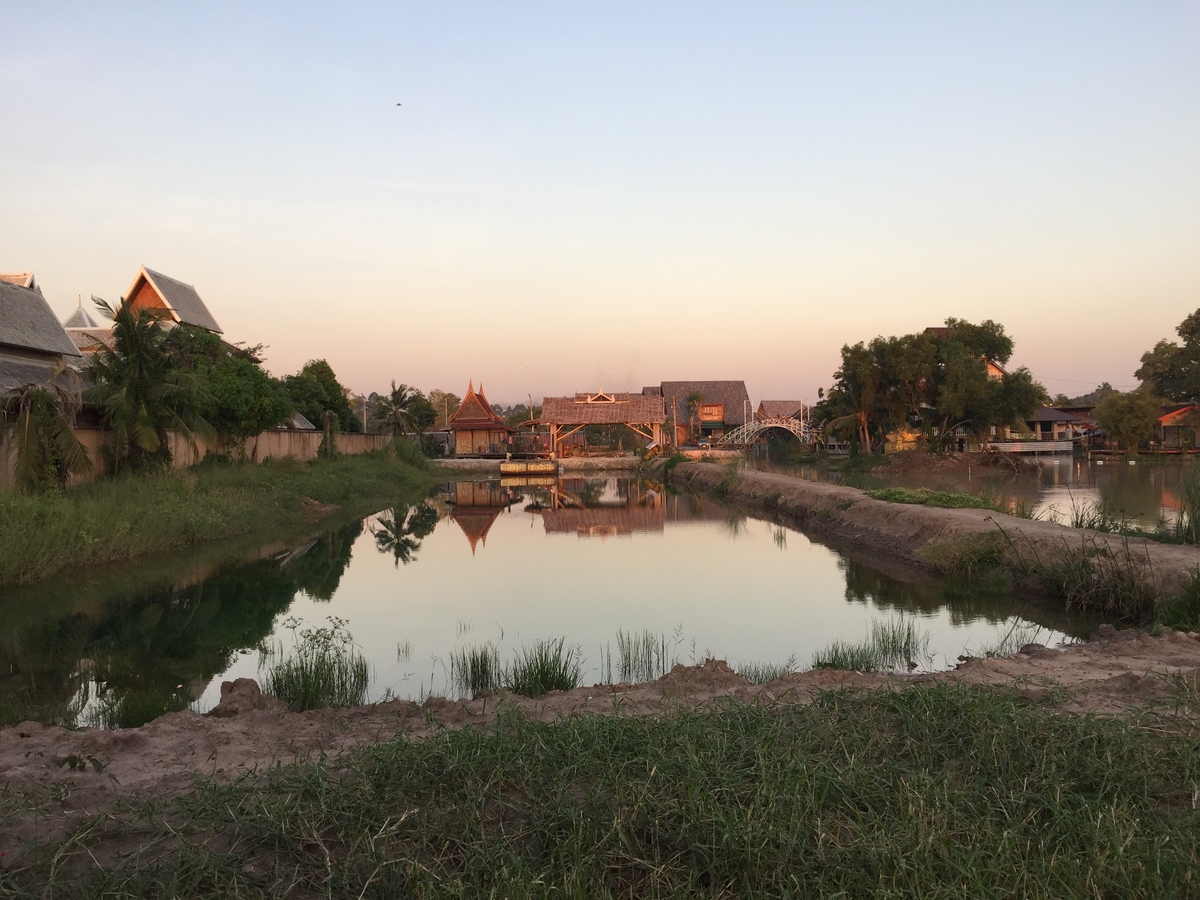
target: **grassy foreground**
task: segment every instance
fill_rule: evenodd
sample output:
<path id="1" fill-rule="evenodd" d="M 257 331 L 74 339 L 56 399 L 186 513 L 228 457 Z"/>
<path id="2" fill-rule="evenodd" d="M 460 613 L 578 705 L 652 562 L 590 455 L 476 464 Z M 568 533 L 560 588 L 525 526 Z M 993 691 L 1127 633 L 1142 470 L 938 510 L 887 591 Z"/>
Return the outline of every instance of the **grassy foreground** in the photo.
<path id="1" fill-rule="evenodd" d="M 935 685 L 897 692 L 829 693 L 809 706 L 725 706 L 714 712 L 681 711 L 660 717 L 591 716 L 545 725 L 511 713 L 492 730 L 449 731 L 420 743 L 402 739 L 375 746 L 335 765 L 326 760 L 252 773 L 227 786 L 202 780 L 185 796 L 145 802 L 87 820 L 71 834 L 23 852 L 22 870 L 0 875 L 0 892 L 61 896 L 638 897 L 1028 897 L 1188 896 L 1200 891 L 1200 820 L 1194 796 L 1200 780 L 1200 743 L 1173 717 L 1145 723 L 1057 714 L 1048 703 L 1024 704 L 1015 691 Z M 0 831 L 26 813 L 38 799 L 7 797 L 0 807 Z"/>
<path id="2" fill-rule="evenodd" d="M 42 496 L 0 491 L 0 585 L 36 583 L 69 568 L 116 563 L 205 542 L 241 536 L 269 536 L 318 519 L 327 505 L 365 514 L 384 506 L 399 493 L 412 491 L 430 480 L 429 469 L 422 468 L 420 459 L 401 460 L 385 451 L 303 463 L 291 459 L 269 460 L 261 464 L 214 464 L 158 475 L 125 477 L 81 486 L 61 495 Z"/>

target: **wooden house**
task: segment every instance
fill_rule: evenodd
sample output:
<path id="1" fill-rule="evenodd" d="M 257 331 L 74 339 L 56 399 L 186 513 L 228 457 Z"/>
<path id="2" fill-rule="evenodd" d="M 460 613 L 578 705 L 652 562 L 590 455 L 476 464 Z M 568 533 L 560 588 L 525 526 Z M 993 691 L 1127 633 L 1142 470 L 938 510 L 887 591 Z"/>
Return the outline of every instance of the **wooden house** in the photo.
<path id="1" fill-rule="evenodd" d="M 1197 431 L 1200 427 L 1200 406 L 1193 404 L 1173 404 L 1165 408 L 1156 425 L 1155 442 L 1158 447 L 1169 450 L 1191 450 L 1197 448 Z"/>
<path id="2" fill-rule="evenodd" d="M 160 310 L 165 325 L 184 324 L 197 326 L 220 335 L 221 329 L 193 286 L 149 269 L 143 265 L 126 293 L 124 302 L 135 311 L 145 309 Z"/>
<path id="3" fill-rule="evenodd" d="M 802 422 L 807 419 L 809 407 L 803 401 L 795 400 L 761 400 L 759 405 L 755 411 L 754 415 L 755 421 L 763 421 L 769 419 L 792 418 Z"/>
<path id="4" fill-rule="evenodd" d="M 456 455 L 497 455 L 507 453 L 513 429 L 505 424 L 489 403 L 484 393 L 482 383 L 478 393 L 470 382 L 467 393 L 458 409 L 450 418 L 448 427 L 454 436 L 454 451 Z"/>
<path id="5" fill-rule="evenodd" d="M 744 381 L 674 381 L 661 383 L 658 388 L 645 388 L 643 392 L 654 391 L 663 398 L 665 414 L 676 446 L 691 443 L 693 436 L 698 440 L 709 440 L 719 438 L 729 431 L 748 422 L 752 409 Z M 689 406 L 689 399 L 696 396 L 700 398 L 695 413 Z"/>

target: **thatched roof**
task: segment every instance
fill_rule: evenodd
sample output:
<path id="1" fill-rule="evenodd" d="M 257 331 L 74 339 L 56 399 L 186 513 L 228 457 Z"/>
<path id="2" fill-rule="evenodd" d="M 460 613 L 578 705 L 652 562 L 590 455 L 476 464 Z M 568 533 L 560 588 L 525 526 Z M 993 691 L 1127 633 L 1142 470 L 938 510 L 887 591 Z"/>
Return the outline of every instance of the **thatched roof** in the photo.
<path id="1" fill-rule="evenodd" d="M 571 397 L 544 397 L 540 421 L 544 424 L 570 425 L 591 424 L 622 424 L 627 423 L 650 424 L 660 424 L 666 421 L 662 399 L 641 394 L 600 392 L 595 394 L 579 393 Z"/>
<path id="2" fill-rule="evenodd" d="M 143 280 L 156 292 L 176 322 L 201 327 L 211 332 L 219 334 L 223 332 L 193 286 L 150 269 L 143 265 L 126 294 L 126 298 L 132 298 Z"/>
<path id="3" fill-rule="evenodd" d="M 665 410 L 669 416 L 673 413 L 681 419 L 687 415 L 687 398 L 694 393 L 701 394 L 704 404 L 721 404 L 724 408 L 724 424 L 728 426 L 744 425 L 753 411 L 744 381 L 738 381 L 694 381 L 662 382 L 661 387 Z"/>
<path id="4" fill-rule="evenodd" d="M 40 291 L 0 281 L 0 345 L 22 351 L 59 356 L 77 357 L 81 355 L 60 324 Z"/>
<path id="5" fill-rule="evenodd" d="M 795 400 L 762 400 L 756 413 L 761 412 L 764 417 L 775 418 L 798 417 L 805 405 L 803 401 Z"/>

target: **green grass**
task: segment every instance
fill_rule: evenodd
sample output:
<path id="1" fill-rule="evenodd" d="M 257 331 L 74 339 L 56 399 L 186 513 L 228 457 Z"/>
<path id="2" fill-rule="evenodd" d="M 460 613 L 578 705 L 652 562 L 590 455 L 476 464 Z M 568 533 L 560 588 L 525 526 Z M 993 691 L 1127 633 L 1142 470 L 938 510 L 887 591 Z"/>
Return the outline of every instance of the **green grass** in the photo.
<path id="1" fill-rule="evenodd" d="M 867 672 L 904 671 L 912 668 L 928 655 L 930 635 L 918 627 L 911 619 L 902 618 L 872 622 L 870 635 L 865 641 L 855 643 L 836 641 L 813 654 L 812 668 Z"/>
<path id="2" fill-rule="evenodd" d="M 505 673 L 504 684 L 507 691 L 529 697 L 539 697 L 555 690 L 569 690 L 578 686 L 582 675 L 580 656 L 578 649 L 566 646 L 565 638 L 539 640 L 529 647 L 523 647 Z"/>
<path id="3" fill-rule="evenodd" d="M 999 512 L 1008 512 L 1007 508 L 1000 505 L 995 499 L 964 493 L 954 493 L 921 488 L 889 487 L 864 491 L 867 495 L 875 499 L 887 502 L 930 506 L 946 508 L 969 508 L 986 509 Z"/>
<path id="4" fill-rule="evenodd" d="M 496 647 L 489 642 L 478 646 L 472 646 L 453 651 L 450 655 L 450 674 L 452 687 L 460 693 L 473 698 L 499 690 L 503 686 L 504 674 Z"/>
<path id="5" fill-rule="evenodd" d="M 618 630 L 616 634 L 618 657 L 616 674 L 619 682 L 639 683 L 653 681 L 668 672 L 678 660 L 673 653 L 681 638 L 679 629 L 670 640 L 666 634 L 644 630 L 640 633 Z"/>
<path id="6" fill-rule="evenodd" d="M 290 619 L 284 624 L 294 632 L 295 645 L 287 656 L 278 650 L 266 653 L 266 660 L 271 660 L 261 683 L 264 692 L 284 701 L 296 712 L 329 707 L 348 707 L 365 703 L 371 677 L 371 665 L 357 650 L 343 620 L 336 617 L 328 617 L 329 626 L 301 628 L 300 620 Z"/>
<path id="7" fill-rule="evenodd" d="M 388 498 L 410 493 L 432 479 L 430 472 L 381 452 L 308 463 L 272 459 L 260 465 L 212 465 L 158 475 L 124 477 L 81 486 L 62 495 L 34 496 L 0 490 L 0 584 L 34 584 L 69 569 L 117 563 L 202 543 L 241 536 L 271 536 L 283 530 L 311 524 L 325 509 L 308 501 L 364 514 L 387 505 Z"/>
<path id="8" fill-rule="evenodd" d="M 738 663 L 735 670 L 742 676 L 754 684 L 768 684 L 796 671 L 797 662 L 794 656 L 781 663 L 759 662 Z"/>
<path id="9" fill-rule="evenodd" d="M 1192 735 L 1105 718 L 1061 714 L 1048 705 L 1023 703 L 1015 691 L 938 685 L 891 692 L 822 694 L 809 706 L 764 707 L 728 704 L 713 712 L 677 712 L 656 717 L 586 716 L 545 726 L 513 714 L 491 729 L 448 730 L 421 743 L 402 739 L 363 750 L 336 764 L 328 760 L 264 769 L 224 785 L 205 780 L 183 795 L 130 803 L 116 814 L 84 819 L 72 833 L 23 848 L 21 870 L 0 875 L 0 890 L 17 896 L 426 897 L 912 897 L 949 898 L 1183 897 L 1200 891 L 1200 821 L 1192 796 L 1200 777 L 1200 745 Z"/>

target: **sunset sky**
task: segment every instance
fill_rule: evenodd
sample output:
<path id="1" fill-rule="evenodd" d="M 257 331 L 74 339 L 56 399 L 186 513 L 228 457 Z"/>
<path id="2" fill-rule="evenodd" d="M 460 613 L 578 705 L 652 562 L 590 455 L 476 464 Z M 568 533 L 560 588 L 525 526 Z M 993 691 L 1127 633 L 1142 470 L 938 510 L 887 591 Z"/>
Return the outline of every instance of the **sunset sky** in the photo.
<path id="1" fill-rule="evenodd" d="M 462 393 L 471 378 L 500 403 L 584 390 L 628 390 L 665 380 L 745 379 L 752 399 L 812 399 L 831 381 L 842 344 L 921 329 L 950 317 L 1000 320 L 1017 343 L 1013 365 L 1027 365 L 1052 393 L 1082 394 L 1103 379 L 1129 389 L 1140 356 L 1200 305 L 1200 2 L 654 3 L 4 3 L 5 45 L 0 58 L 0 272 L 32 269 L 60 317 L 93 294 L 115 301 L 143 264 L 196 286 L 230 340 L 267 344 L 267 367 L 279 376 L 323 356 L 353 391 L 386 390 L 391 380 Z"/>

